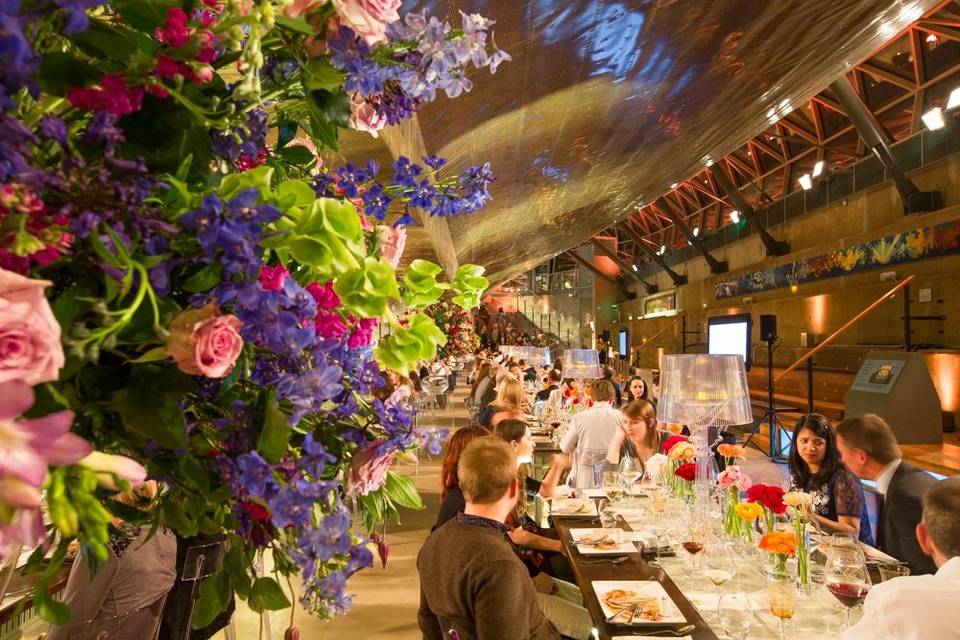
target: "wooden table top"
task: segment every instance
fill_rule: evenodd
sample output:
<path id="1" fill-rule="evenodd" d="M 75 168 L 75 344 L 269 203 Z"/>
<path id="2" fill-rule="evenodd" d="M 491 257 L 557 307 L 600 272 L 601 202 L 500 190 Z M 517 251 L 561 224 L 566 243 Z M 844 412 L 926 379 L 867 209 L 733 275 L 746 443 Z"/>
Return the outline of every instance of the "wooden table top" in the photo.
<path id="1" fill-rule="evenodd" d="M 677 628 L 677 624 L 660 626 L 648 625 L 631 627 L 608 624 L 592 585 L 593 580 L 655 580 L 659 582 L 689 622 L 697 627 L 691 634 L 694 640 L 719 640 L 717 636 L 704 620 L 693 604 L 689 602 L 672 580 L 661 570 L 648 564 L 639 553 L 630 554 L 627 560 L 619 564 L 608 563 L 584 564 L 585 557 L 573 546 L 569 530 L 573 528 L 600 527 L 599 519 L 572 518 L 550 517 L 558 533 L 584 599 L 585 605 L 599 633 L 600 640 L 609 640 L 615 635 L 639 635 L 662 628 Z M 625 529 L 629 531 L 629 526 L 624 524 Z"/>

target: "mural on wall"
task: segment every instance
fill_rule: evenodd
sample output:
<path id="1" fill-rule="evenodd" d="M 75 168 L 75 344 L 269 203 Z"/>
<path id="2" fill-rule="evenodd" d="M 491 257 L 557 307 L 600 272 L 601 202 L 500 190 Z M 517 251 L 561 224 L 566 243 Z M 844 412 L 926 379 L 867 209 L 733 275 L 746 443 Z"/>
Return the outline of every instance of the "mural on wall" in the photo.
<path id="1" fill-rule="evenodd" d="M 719 299 L 766 291 L 793 285 L 872 270 L 921 259 L 932 258 L 960 253 L 960 218 L 935 225 L 897 234 L 819 255 L 721 281 L 715 285 L 715 296 Z"/>
<path id="2" fill-rule="evenodd" d="M 643 317 L 655 317 L 661 315 L 668 315 L 676 309 L 676 295 L 675 291 L 670 291 L 655 295 L 645 296 L 643 300 Z"/>

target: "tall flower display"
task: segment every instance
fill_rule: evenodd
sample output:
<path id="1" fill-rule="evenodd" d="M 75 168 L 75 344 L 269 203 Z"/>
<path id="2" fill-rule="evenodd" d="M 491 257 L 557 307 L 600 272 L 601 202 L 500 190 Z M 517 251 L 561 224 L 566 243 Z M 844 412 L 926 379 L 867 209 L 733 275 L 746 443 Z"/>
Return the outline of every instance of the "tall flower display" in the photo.
<path id="1" fill-rule="evenodd" d="M 811 584 L 809 561 L 809 538 L 807 534 L 806 527 L 813 499 L 811 494 L 799 491 L 791 491 L 783 495 L 783 503 L 787 506 L 792 518 L 797 544 L 796 557 L 797 555 L 799 581 L 802 586 L 807 587 Z"/>
<path id="2" fill-rule="evenodd" d="M 410 117 L 442 92 L 452 99 L 471 88 L 470 71 L 491 71 L 510 57 L 493 43 L 492 20 L 461 13 L 456 25 L 423 12 L 400 16 L 396 0 L 211 0 L 157 4 L 146 0 L 64 2 L 40 1 L 0 6 L 5 39 L 0 51 L 0 492 L 0 560 L 15 545 L 57 540 L 51 561 L 42 566 L 43 544 L 28 567 L 43 572 L 33 598 L 42 617 L 60 623 L 70 615 L 46 590 L 74 539 L 85 553 L 103 558 L 112 517 L 161 519 L 182 535 L 226 533 L 229 547 L 223 570 L 207 579 L 193 621 L 199 626 L 213 619 L 235 593 L 257 611 L 288 607 L 294 594 L 311 613 L 329 618 L 350 608 L 346 579 L 372 562 L 370 531 L 399 508 L 422 506 L 410 480 L 390 470 L 390 461 L 417 446 L 412 405 L 379 400 L 386 367 L 405 373 L 417 360 L 432 358 L 448 339 L 427 313 L 401 324 L 393 309 L 426 310 L 449 291 L 451 305 L 474 308 L 487 285 L 481 266 L 465 265 L 447 282 L 438 266 L 418 259 L 398 275 L 407 226 L 416 215 L 451 216 L 476 212 L 490 200 L 491 164 L 451 169 L 441 157 L 395 158 L 390 167 L 332 153 L 345 126 L 372 134 Z M 110 492 L 134 486 L 149 476 L 166 484 L 151 515 L 135 516 L 109 500 Z M 261 554 L 271 552 L 278 577 L 298 575 L 303 588 L 288 596 L 277 579 L 254 571 Z M 40 517 L 40 490 L 57 534 L 47 536 Z M 374 340 L 379 323 L 391 325 L 388 339 Z M 352 527 L 347 501 L 366 530 Z"/>
<path id="3" fill-rule="evenodd" d="M 447 337 L 447 343 L 438 349 L 438 356 L 444 358 L 463 358 L 473 353 L 479 346 L 479 338 L 476 333 L 473 322 L 472 315 L 450 301 L 444 300 L 426 308 L 425 313 L 430 316 L 441 330 Z"/>

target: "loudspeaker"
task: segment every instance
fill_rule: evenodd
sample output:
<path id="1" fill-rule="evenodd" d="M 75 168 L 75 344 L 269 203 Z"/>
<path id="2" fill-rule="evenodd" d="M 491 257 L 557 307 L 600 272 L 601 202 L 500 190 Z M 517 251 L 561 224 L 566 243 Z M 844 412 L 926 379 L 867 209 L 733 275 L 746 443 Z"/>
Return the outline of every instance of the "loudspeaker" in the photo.
<path id="1" fill-rule="evenodd" d="M 769 342 L 774 342 L 777 338 L 777 317 L 774 315 L 760 315 L 760 336 L 762 341 Z"/>

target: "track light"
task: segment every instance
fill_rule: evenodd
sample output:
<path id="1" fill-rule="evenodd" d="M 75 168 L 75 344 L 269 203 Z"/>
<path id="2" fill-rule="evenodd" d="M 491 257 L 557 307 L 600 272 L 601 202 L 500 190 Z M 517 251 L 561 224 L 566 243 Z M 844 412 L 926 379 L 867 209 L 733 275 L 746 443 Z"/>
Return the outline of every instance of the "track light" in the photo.
<path id="1" fill-rule="evenodd" d="M 699 227 L 695 227 L 692 232 L 694 237 L 698 237 L 699 235 L 700 229 Z"/>
<path id="2" fill-rule="evenodd" d="M 936 130 L 946 126 L 942 108 L 937 107 L 928 111 L 921 116 L 922 120 L 929 130 Z"/>
<path id="3" fill-rule="evenodd" d="M 671 184 L 670 188 L 671 190 L 675 189 L 679 186 L 679 182 L 675 182 Z"/>
<path id="4" fill-rule="evenodd" d="M 666 246 L 662 244 L 658 252 L 658 255 L 664 255 L 666 252 Z"/>
<path id="5" fill-rule="evenodd" d="M 948 110 L 951 110 L 955 108 L 960 107 L 960 86 L 951 91 L 949 95 L 947 103 L 945 108 Z"/>
<path id="6" fill-rule="evenodd" d="M 740 222 L 740 212 L 737 210 L 735 210 L 730 213 L 730 219 L 732 223 L 736 224 Z"/>
<path id="7" fill-rule="evenodd" d="M 818 160 L 815 164 L 812 171 L 812 177 L 816 177 L 820 176 L 823 172 L 825 164 L 823 160 Z"/>
<path id="8" fill-rule="evenodd" d="M 635 263 L 632 267 L 633 271 L 636 272 L 638 271 L 638 268 L 636 264 Z"/>
<path id="9" fill-rule="evenodd" d="M 812 187 L 812 178 L 810 174 L 803 174 L 799 179 L 799 183 L 803 190 L 810 190 Z"/>

